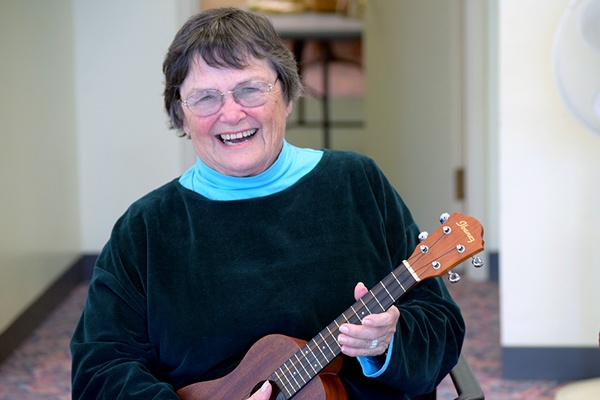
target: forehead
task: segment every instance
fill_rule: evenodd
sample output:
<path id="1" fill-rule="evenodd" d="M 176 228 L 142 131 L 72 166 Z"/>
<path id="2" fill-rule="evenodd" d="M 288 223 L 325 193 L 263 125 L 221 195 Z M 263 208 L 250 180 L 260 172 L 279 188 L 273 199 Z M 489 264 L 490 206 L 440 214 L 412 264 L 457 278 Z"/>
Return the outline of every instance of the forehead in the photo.
<path id="1" fill-rule="evenodd" d="M 192 61 L 188 74 L 182 83 L 181 90 L 182 93 L 198 90 L 211 89 L 227 90 L 245 81 L 254 80 L 271 81 L 274 77 L 275 73 L 268 61 L 254 58 L 249 58 L 247 66 L 240 69 L 232 67 L 214 67 L 207 64 L 202 57 L 198 55 Z"/>

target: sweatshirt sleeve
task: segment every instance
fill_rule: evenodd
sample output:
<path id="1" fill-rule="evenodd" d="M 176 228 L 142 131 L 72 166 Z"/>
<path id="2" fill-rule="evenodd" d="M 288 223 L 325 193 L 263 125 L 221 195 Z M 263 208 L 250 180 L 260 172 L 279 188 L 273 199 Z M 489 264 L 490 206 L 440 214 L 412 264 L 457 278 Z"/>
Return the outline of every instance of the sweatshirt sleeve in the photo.
<path id="1" fill-rule="evenodd" d="M 159 371 L 155 370 L 157 354 L 149 339 L 144 285 L 143 268 L 133 268 L 134 265 L 144 265 L 143 252 L 135 249 L 144 248 L 143 235 L 138 235 L 121 219 L 115 226 L 111 238 L 99 256 L 89 288 L 88 297 L 82 315 L 71 340 L 72 364 L 72 396 L 74 400 L 95 398 L 118 399 L 179 399 L 170 385 L 159 380 Z"/>
<path id="2" fill-rule="evenodd" d="M 398 306 L 400 313 L 400 317 L 389 363 L 384 372 L 375 379 L 408 394 L 419 394 L 431 392 L 457 363 L 463 343 L 465 331 L 464 321 L 459 308 L 450 296 L 444 284 L 440 278 L 433 278 L 421 282 L 414 288 Z"/>

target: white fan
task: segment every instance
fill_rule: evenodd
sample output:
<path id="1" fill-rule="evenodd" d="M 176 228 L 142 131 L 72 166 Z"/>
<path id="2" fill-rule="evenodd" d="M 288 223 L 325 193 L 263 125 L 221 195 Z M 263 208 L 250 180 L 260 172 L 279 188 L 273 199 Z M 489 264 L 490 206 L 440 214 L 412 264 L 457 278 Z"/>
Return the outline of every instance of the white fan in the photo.
<path id="1" fill-rule="evenodd" d="M 569 109 L 579 121 L 594 132 L 600 135 L 600 0 L 572 0 L 561 19 L 554 41 L 553 53 L 554 71 L 555 77 L 561 96 Z"/>

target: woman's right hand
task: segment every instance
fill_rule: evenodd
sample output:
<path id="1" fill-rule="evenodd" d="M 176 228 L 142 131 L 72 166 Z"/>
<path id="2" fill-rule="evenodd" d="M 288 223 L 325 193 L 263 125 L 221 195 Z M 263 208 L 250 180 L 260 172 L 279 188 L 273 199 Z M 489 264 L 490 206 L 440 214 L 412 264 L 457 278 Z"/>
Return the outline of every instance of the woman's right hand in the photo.
<path id="1" fill-rule="evenodd" d="M 248 400 L 269 400 L 270 396 L 271 396 L 272 388 L 269 382 L 265 380 L 265 382 L 258 391 L 248 398 Z"/>

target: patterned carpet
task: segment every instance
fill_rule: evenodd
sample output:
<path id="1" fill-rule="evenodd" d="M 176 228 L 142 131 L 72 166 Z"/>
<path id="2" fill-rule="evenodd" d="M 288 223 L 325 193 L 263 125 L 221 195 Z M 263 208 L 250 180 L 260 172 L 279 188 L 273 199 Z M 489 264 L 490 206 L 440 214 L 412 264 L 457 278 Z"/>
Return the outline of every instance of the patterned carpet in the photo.
<path id="1" fill-rule="evenodd" d="M 0 400 L 70 400 L 70 356 L 68 344 L 84 303 L 87 290 L 86 285 L 80 285 L 71 294 L 64 303 L 49 316 L 23 345 L 12 354 L 0 367 Z M 552 381 L 527 381 L 505 380 L 501 378 L 498 308 L 498 285 L 493 282 L 473 282 L 463 279 L 458 284 L 450 285 L 450 290 L 456 300 L 461 306 L 467 323 L 468 333 L 464 349 L 467 358 L 479 380 L 486 395 L 486 399 L 495 400 L 552 400 L 559 384 Z M 457 396 L 448 378 L 439 386 L 438 399 L 453 399 Z"/>

